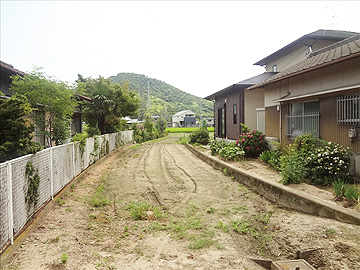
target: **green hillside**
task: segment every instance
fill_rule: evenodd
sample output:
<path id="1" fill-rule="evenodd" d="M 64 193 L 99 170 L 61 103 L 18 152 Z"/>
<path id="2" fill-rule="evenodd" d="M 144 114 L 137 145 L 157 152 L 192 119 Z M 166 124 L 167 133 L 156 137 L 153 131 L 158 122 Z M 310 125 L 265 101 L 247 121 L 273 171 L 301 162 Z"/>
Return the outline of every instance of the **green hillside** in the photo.
<path id="1" fill-rule="evenodd" d="M 148 96 L 148 79 L 150 83 L 151 110 L 150 111 L 152 115 L 164 115 L 169 121 L 172 115 L 183 110 L 190 110 L 194 112 L 199 119 L 200 117 L 200 104 L 203 117 L 213 117 L 213 104 L 212 102 L 196 96 L 184 92 L 162 81 L 155 79 L 146 77 L 145 75 L 130 73 L 120 73 L 115 76 L 108 77 L 115 83 L 121 83 L 125 81 L 129 81 L 129 89 L 138 93 L 140 96 L 142 104 L 140 111 L 140 115 L 144 115 L 146 109 Z"/>

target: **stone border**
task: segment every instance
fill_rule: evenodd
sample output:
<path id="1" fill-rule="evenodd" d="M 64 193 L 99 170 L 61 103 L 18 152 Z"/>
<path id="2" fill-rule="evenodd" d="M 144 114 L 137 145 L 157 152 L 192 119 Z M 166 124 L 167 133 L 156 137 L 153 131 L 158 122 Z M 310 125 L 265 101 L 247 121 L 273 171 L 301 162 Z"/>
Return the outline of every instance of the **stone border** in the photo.
<path id="1" fill-rule="evenodd" d="M 255 177 L 248 172 L 221 160 L 215 156 L 208 155 L 187 144 L 187 148 L 194 154 L 201 159 L 212 165 L 215 169 L 222 170 L 226 168 L 229 175 L 233 176 L 237 181 L 249 187 L 254 191 L 269 200 L 280 205 L 306 213 L 322 217 L 334 219 L 343 222 L 353 224 L 360 225 L 360 215 L 357 211 L 339 206 L 325 201 L 304 192 L 296 190 L 282 184 L 267 180 L 261 177 Z"/>

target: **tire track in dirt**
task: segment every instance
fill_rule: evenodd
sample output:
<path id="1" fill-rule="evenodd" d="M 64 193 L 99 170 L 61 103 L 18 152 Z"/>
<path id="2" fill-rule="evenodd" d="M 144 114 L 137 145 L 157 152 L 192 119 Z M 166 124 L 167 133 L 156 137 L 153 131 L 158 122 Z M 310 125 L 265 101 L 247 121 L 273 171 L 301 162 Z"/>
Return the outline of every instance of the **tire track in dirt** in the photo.
<path id="1" fill-rule="evenodd" d="M 173 164 L 180 170 L 193 182 L 194 186 L 193 194 L 194 193 L 198 192 L 197 191 L 197 184 L 193 177 L 188 173 L 183 168 L 178 165 L 176 160 L 173 155 L 169 152 L 165 145 L 163 145 L 163 148 L 168 157 L 169 157 L 173 160 Z"/>

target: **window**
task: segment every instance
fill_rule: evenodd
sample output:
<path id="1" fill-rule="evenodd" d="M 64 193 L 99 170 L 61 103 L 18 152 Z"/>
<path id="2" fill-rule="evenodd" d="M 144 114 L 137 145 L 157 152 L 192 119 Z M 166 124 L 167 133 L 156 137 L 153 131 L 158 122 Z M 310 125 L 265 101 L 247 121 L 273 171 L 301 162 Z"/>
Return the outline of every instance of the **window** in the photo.
<path id="1" fill-rule="evenodd" d="M 226 120 L 225 122 L 226 108 L 224 104 L 224 107 L 219 109 L 218 110 L 218 136 L 221 137 L 225 137 L 225 128 Z"/>
<path id="2" fill-rule="evenodd" d="M 275 72 L 277 72 L 277 65 L 273 65 L 272 71 Z"/>
<path id="3" fill-rule="evenodd" d="M 344 124 L 353 125 L 360 124 L 360 95 L 349 95 L 347 96 L 342 96 L 337 98 L 337 120 L 338 124 Z"/>
<path id="4" fill-rule="evenodd" d="M 290 114 L 286 115 L 285 116 L 287 128 L 286 129 L 286 135 L 292 138 L 294 138 L 301 134 L 314 132 L 314 135 L 319 136 L 319 101 L 312 101 L 314 102 L 296 103 L 290 104 Z"/>
<path id="5" fill-rule="evenodd" d="M 233 124 L 237 124 L 237 104 L 234 104 L 233 107 Z"/>

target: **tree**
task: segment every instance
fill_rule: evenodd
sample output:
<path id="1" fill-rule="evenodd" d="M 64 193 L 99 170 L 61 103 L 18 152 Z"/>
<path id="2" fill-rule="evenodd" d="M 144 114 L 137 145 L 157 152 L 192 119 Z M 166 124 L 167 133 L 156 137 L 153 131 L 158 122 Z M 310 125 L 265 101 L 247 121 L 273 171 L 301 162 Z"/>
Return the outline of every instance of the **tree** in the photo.
<path id="1" fill-rule="evenodd" d="M 35 125 L 41 129 L 40 134 L 44 134 L 50 146 L 52 146 L 52 142 L 55 141 L 56 145 L 62 144 L 69 136 L 69 125 L 73 114 L 77 105 L 77 102 L 74 98 L 74 93 L 70 87 L 63 82 L 53 79 L 38 69 L 23 77 L 18 75 L 12 76 L 11 90 L 15 93 L 17 93 L 25 95 L 33 108 L 32 118 L 34 119 Z"/>
<path id="2" fill-rule="evenodd" d="M 77 83 L 77 92 L 88 96 L 92 98 L 92 101 L 83 104 L 84 108 L 84 117 L 90 128 L 97 128 L 100 130 L 101 134 L 119 131 L 123 129 L 123 123 L 120 121 L 122 117 L 135 115 L 140 106 L 140 102 L 139 98 L 135 92 L 129 90 L 128 83 L 118 84 L 111 83 L 111 81 L 100 76 L 96 79 L 90 78 L 84 79 L 79 73 Z"/>
<path id="3" fill-rule="evenodd" d="M 0 162 L 2 162 L 31 153 L 35 153 L 41 149 L 41 146 L 37 143 L 31 141 L 33 136 L 34 126 L 26 120 L 23 117 L 31 113 L 31 109 L 30 104 L 24 95 L 15 94 L 10 98 L 5 100 L 0 98 L 0 121 L 1 125 L 0 134 Z"/>
<path id="4" fill-rule="evenodd" d="M 167 120 L 166 122 L 165 118 L 160 117 L 156 122 L 155 124 L 155 128 L 159 130 L 161 132 L 159 133 L 163 133 L 166 129 L 167 125 Z"/>

